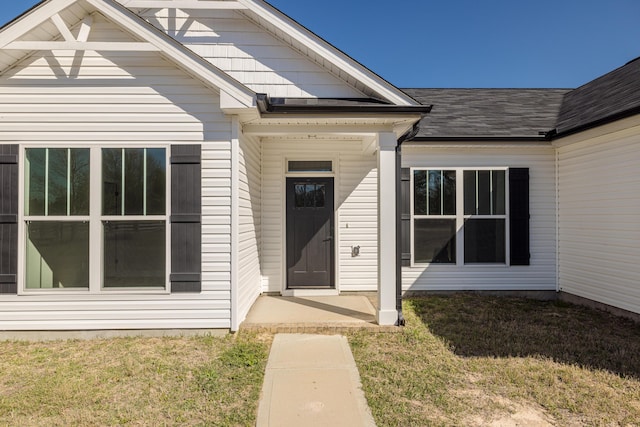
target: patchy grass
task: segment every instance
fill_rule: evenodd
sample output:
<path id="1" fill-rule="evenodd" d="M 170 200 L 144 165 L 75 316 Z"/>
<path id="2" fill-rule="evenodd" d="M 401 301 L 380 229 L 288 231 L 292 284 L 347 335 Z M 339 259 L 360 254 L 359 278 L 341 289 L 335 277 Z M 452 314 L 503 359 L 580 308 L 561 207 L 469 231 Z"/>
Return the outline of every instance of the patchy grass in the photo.
<path id="1" fill-rule="evenodd" d="M 566 304 L 461 294 L 456 296 L 413 299 L 406 302 L 407 327 L 400 333 L 376 334 L 363 331 L 348 335 L 370 407 L 379 426 L 483 426 L 487 425 L 640 426 L 640 325 L 594 310 Z M 39 343 L 0 342 L 0 425 L 23 426 L 97 426 L 110 425 L 253 426 L 272 335 L 243 334 L 221 338 L 140 338 Z"/>
<path id="2" fill-rule="evenodd" d="M 640 325 L 602 312 L 568 304 L 461 294 L 449 297 L 432 297 L 407 301 L 405 306 L 408 325 L 402 333 L 372 335 L 357 333 L 350 336 L 350 341 L 371 409 L 379 426 L 522 425 L 603 425 L 640 426 Z"/>
<path id="3" fill-rule="evenodd" d="M 207 337 L 189 338 L 132 338 L 88 341 L 66 341 L 42 343 L 0 342 L 0 425 L 31 426 L 59 426 L 138 425 L 142 426 L 181 425 L 254 426 L 258 401 L 271 338 L 240 334 L 222 338 Z"/>

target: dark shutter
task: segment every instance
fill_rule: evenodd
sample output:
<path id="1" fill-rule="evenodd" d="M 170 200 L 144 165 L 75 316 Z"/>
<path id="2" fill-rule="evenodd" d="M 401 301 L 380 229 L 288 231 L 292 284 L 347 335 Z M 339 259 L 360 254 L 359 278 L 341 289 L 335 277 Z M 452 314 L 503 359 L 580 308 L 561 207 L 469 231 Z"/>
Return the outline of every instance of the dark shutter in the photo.
<path id="1" fill-rule="evenodd" d="M 411 217 L 410 194 L 411 190 L 410 185 L 410 168 L 402 168 L 401 171 L 401 242 L 402 266 L 410 266 L 411 262 Z"/>
<path id="2" fill-rule="evenodd" d="M 513 168 L 509 169 L 510 227 L 510 264 L 514 266 L 530 265 L 530 233 L 529 186 L 529 168 Z"/>
<path id="3" fill-rule="evenodd" d="M 201 261 L 202 257 L 201 240 L 201 145 L 173 145 L 171 149 L 171 214 L 170 218 L 171 226 L 171 289 L 173 293 L 201 292 Z"/>
<path id="4" fill-rule="evenodd" d="M 0 145 L 0 263 L 0 294 L 17 294 L 17 289 L 18 212 L 18 145 Z"/>

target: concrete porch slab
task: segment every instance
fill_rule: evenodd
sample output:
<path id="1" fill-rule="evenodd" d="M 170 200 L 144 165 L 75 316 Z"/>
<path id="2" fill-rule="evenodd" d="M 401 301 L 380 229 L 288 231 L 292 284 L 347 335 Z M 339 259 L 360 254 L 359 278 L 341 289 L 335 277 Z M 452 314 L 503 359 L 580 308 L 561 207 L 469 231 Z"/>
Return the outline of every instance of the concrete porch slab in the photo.
<path id="1" fill-rule="evenodd" d="M 396 330 L 396 327 L 381 327 L 376 324 L 376 310 L 369 297 L 356 295 L 338 296 L 298 297 L 260 296 L 249 312 L 246 321 L 241 325 L 241 329 L 260 330 L 277 333 L 308 333 L 339 332 L 343 330 L 358 329 L 374 329 L 378 331 Z"/>

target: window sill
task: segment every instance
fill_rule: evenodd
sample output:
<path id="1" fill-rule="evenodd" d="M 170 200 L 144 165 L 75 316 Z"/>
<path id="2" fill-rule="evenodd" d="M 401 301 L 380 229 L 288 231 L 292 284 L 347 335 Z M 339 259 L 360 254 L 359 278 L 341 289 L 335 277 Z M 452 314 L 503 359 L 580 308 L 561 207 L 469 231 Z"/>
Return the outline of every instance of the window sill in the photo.
<path id="1" fill-rule="evenodd" d="M 54 289 L 44 289 L 36 290 L 32 289 L 19 291 L 17 296 L 94 296 L 98 297 L 103 296 L 107 296 L 146 295 L 171 295 L 170 291 L 166 289 L 148 289 L 138 288 L 126 289 L 122 288 L 112 289 L 103 289 L 98 292 L 92 292 L 88 289 L 71 289 L 58 288 Z"/>
<path id="2" fill-rule="evenodd" d="M 498 267 L 507 268 L 511 266 L 504 263 L 472 263 L 464 264 L 442 263 L 412 263 L 409 268 L 428 268 L 432 267 L 459 268 L 473 268 L 477 267 L 482 268 L 493 268 Z"/>

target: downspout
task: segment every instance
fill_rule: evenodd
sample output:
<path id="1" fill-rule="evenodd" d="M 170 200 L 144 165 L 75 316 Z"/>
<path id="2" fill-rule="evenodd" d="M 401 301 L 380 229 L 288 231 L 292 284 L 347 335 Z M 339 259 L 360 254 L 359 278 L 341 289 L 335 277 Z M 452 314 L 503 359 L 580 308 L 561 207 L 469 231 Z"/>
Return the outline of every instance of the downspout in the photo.
<path id="1" fill-rule="evenodd" d="M 418 133 L 420 129 L 418 121 L 412 129 L 399 138 L 395 149 L 396 171 L 396 307 L 398 314 L 397 326 L 405 326 L 406 322 L 403 313 L 402 280 L 402 145 L 405 141 L 413 139 Z"/>

